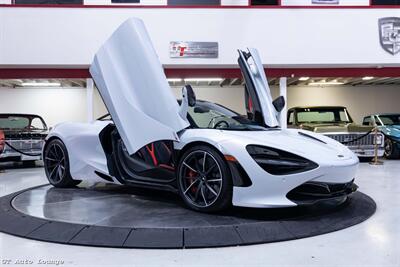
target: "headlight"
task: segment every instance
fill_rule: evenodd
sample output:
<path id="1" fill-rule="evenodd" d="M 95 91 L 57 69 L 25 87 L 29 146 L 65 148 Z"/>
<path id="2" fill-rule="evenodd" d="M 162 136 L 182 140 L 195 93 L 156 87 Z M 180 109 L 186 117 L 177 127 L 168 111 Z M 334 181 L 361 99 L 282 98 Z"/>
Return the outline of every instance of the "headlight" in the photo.
<path id="1" fill-rule="evenodd" d="M 377 145 L 381 145 L 383 142 L 383 136 L 381 135 L 377 135 L 376 140 Z"/>
<path id="2" fill-rule="evenodd" d="M 267 172 L 274 175 L 282 175 L 293 174 L 308 171 L 317 168 L 318 164 L 297 155 L 279 149 L 260 146 L 254 145 L 248 145 L 246 148 L 248 152 L 257 163 L 261 167 Z"/>

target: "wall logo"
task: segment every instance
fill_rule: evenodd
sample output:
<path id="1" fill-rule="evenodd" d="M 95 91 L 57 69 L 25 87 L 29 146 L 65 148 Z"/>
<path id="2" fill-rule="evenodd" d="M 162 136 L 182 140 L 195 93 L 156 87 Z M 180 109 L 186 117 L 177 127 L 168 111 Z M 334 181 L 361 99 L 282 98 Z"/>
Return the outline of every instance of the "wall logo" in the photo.
<path id="1" fill-rule="evenodd" d="M 170 58 L 218 58 L 218 42 L 202 42 L 180 41 L 171 41 L 169 50 L 170 54 Z"/>
<path id="2" fill-rule="evenodd" d="M 389 53 L 393 55 L 395 55 L 400 52 L 400 17 L 385 17 L 387 18 L 383 18 L 379 19 L 379 24 L 380 42 L 383 49 Z"/>

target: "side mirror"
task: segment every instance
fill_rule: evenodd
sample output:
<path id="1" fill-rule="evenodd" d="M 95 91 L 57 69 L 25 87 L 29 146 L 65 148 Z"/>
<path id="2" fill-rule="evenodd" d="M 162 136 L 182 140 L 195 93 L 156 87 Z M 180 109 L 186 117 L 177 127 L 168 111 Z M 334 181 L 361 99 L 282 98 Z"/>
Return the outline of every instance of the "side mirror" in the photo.
<path id="1" fill-rule="evenodd" d="M 274 106 L 277 111 L 277 112 L 281 112 L 285 106 L 285 98 L 282 96 L 277 97 L 273 102 L 272 102 Z"/>
<path id="2" fill-rule="evenodd" d="M 195 106 L 196 102 L 196 98 L 195 94 L 191 85 L 185 85 L 186 91 L 187 96 L 186 94 L 186 96 L 188 100 L 188 105 L 191 107 Z"/>
<path id="3" fill-rule="evenodd" d="M 179 113 L 182 119 L 187 120 L 187 117 L 188 107 L 194 107 L 196 104 L 196 97 L 194 92 L 191 86 L 189 85 L 185 85 L 182 89 L 182 99 L 180 107 Z"/>

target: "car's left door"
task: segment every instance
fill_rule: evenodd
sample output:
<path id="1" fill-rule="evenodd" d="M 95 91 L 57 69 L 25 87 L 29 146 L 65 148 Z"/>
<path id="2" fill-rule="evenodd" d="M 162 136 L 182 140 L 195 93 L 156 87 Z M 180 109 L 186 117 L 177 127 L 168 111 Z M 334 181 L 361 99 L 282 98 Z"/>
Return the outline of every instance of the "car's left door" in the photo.
<path id="1" fill-rule="evenodd" d="M 176 133 L 189 126 L 187 119 L 179 116 L 179 106 L 170 88 L 161 64 L 142 21 L 136 18 L 131 18 L 122 24 L 105 43 L 96 54 L 90 69 L 91 74 L 106 106 L 130 155 L 136 152 L 143 147 L 156 141 L 165 140 L 180 141 Z"/>

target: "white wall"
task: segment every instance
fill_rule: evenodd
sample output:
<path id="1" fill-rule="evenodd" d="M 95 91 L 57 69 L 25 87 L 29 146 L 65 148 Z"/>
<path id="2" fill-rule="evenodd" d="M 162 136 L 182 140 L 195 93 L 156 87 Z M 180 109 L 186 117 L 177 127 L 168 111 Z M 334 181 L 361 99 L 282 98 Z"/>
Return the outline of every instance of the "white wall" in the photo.
<path id="1" fill-rule="evenodd" d="M 0 67 L 79 67 L 86 68 L 91 62 L 94 54 L 112 31 L 126 19 L 135 16 L 143 19 L 147 27 L 162 64 L 166 67 L 237 67 L 237 48 L 255 47 L 260 50 L 263 63 L 270 67 L 355 67 L 400 66 L 400 54 L 393 56 L 382 49 L 379 42 L 378 19 L 382 17 L 400 17 L 400 9 L 297 9 L 283 8 L 275 9 L 253 8 L 249 9 L 225 8 L 204 9 L 200 8 L 69 8 L 4 8 L 0 9 Z M 195 59 L 169 58 L 169 42 L 174 40 L 219 41 L 219 59 Z"/>
<path id="2" fill-rule="evenodd" d="M 12 88 L 0 88 L 0 113 L 30 113 L 37 114 L 43 117 L 48 126 L 53 126 L 57 123 L 65 121 L 77 121 L 82 122 L 86 121 L 86 90 L 73 88 L 69 89 L 53 88 L 24 88 L 20 89 Z"/>
<path id="3" fill-rule="evenodd" d="M 371 113 L 384 112 L 400 112 L 400 86 L 330 86 L 325 88 L 308 86 L 290 86 L 288 89 L 288 108 L 296 106 L 313 105 L 342 105 L 348 107 L 350 113 L 356 122 L 360 122 L 364 116 Z M 65 121 L 76 121 L 85 122 L 87 117 L 86 112 L 86 93 L 85 89 L 61 89 L 57 88 L 29 89 L 0 88 L 0 113 L 7 113 L 11 112 L 22 113 L 35 113 L 41 115 L 46 121 L 48 125 L 53 126 L 57 123 Z M 222 87 L 216 86 L 208 87 L 192 85 L 196 94 L 198 99 L 206 100 L 219 103 L 243 114 L 245 113 L 243 87 L 239 86 L 226 86 Z M 93 112 L 95 118 L 104 115 L 107 111 L 96 89 L 94 95 L 94 107 Z M 181 95 L 181 87 L 172 87 L 173 92 L 178 99 Z M 272 92 L 273 98 L 277 97 L 279 91 L 277 87 L 272 87 Z"/>

